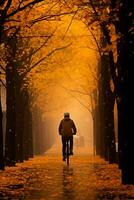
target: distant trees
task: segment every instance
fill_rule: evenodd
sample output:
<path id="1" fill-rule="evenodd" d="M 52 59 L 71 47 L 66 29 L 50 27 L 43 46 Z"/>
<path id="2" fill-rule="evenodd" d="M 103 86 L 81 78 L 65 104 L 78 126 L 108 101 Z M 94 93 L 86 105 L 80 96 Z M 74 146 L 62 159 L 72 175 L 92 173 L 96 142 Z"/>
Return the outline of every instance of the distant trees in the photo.
<path id="1" fill-rule="evenodd" d="M 36 106 L 34 106 L 32 113 L 33 121 L 32 125 L 33 129 L 33 146 L 34 152 L 33 150 L 34 155 L 37 155 L 42 154 L 47 150 L 50 148 L 54 141 L 53 140 L 53 132 L 50 132 L 48 128 L 48 126 L 51 126 L 51 123 L 49 124 L 48 120 L 43 119 L 43 114 L 40 108 Z"/>
<path id="2" fill-rule="evenodd" d="M 92 108 L 93 116 L 93 122 L 94 132 L 94 143 L 96 147 L 96 153 L 100 155 L 104 158 L 111 163 L 116 162 L 115 136 L 114 125 L 114 105 L 116 96 L 115 94 L 115 90 L 111 88 L 112 76 L 111 68 L 114 66 L 114 59 L 113 52 L 117 52 L 116 51 L 115 44 L 113 45 L 112 38 L 114 33 L 112 25 L 111 17 L 109 13 L 109 8 L 110 4 L 106 1 L 78 1 L 73 1 L 73 5 L 77 5 L 80 11 L 76 17 L 80 19 L 86 24 L 96 43 L 96 46 L 99 53 L 98 72 L 97 76 L 99 77 L 97 81 L 98 81 L 98 88 L 94 90 L 92 95 L 96 105 Z M 70 1 L 68 4 L 71 5 Z M 88 94 L 90 95 L 91 90 Z"/>

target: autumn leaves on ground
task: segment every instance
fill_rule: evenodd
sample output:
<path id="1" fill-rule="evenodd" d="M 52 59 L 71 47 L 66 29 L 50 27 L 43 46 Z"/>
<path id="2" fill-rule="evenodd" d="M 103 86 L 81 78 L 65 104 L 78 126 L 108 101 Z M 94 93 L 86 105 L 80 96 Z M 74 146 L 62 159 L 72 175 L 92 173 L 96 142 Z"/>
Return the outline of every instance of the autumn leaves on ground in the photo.
<path id="1" fill-rule="evenodd" d="M 70 165 L 71 166 L 67 167 L 66 163 L 62 161 L 61 155 L 57 155 L 49 153 L 44 155 L 38 156 L 23 163 L 24 164 L 19 164 L 15 167 L 7 167 L 5 171 L 0 173 L 1 180 L 0 183 L 0 199 L 9 199 L 13 200 L 17 199 L 19 200 L 23 199 L 30 200 L 106 200 L 110 199 L 115 200 L 121 200 L 134 199 L 134 186 L 128 185 L 121 185 L 120 176 L 120 172 L 116 164 L 112 164 L 110 165 L 106 162 L 98 157 L 91 156 L 87 155 L 74 155 L 70 160 Z"/>

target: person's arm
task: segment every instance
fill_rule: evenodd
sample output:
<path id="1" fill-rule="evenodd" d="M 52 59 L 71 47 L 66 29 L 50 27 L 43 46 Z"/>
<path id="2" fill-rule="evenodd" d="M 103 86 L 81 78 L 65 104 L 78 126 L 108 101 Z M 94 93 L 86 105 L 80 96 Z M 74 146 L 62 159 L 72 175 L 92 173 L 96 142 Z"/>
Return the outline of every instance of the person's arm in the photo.
<path id="1" fill-rule="evenodd" d="M 72 126 L 74 134 L 73 132 L 74 136 L 75 135 L 77 131 L 75 124 L 72 119 Z"/>
<path id="2" fill-rule="evenodd" d="M 59 129 L 59 135 L 62 135 L 62 122 L 61 120 L 59 127 L 58 131 Z"/>

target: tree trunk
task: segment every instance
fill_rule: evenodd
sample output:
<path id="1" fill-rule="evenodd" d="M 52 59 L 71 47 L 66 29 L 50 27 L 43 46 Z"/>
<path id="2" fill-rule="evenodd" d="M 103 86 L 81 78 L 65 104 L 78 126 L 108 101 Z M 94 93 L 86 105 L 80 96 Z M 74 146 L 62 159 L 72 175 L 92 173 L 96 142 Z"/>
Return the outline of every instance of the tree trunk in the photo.
<path id="1" fill-rule="evenodd" d="M 128 79 L 128 71 L 132 68 L 132 64 L 130 63 L 134 63 L 133 54 L 134 49 L 133 42 L 133 29 L 132 31 L 133 23 L 133 1 L 131 0 L 129 2 L 126 0 L 122 0 L 122 3 L 119 8 L 119 22 L 116 26 L 116 28 L 121 37 L 118 41 L 118 74 L 119 78 L 118 89 L 118 98 L 117 102 L 118 108 L 118 123 L 119 130 L 118 128 L 119 140 L 119 149 L 120 155 L 119 159 L 120 163 L 120 167 L 122 171 L 122 183 L 125 184 L 134 184 L 134 164 L 133 157 L 132 153 L 134 152 L 133 137 L 133 133 L 132 129 L 130 130 L 128 122 L 129 114 L 129 96 L 128 92 L 129 88 Z M 131 75 L 131 80 L 133 80 L 132 76 Z"/>
<path id="2" fill-rule="evenodd" d="M 28 158 L 32 158 L 33 156 L 33 139 L 32 122 L 32 115 L 30 109 L 30 102 L 29 95 L 27 89 L 24 89 L 23 93 L 23 97 L 24 113 L 24 122 L 23 139 L 23 156 L 26 161 Z"/>
<path id="3" fill-rule="evenodd" d="M 104 158 L 111 163 L 117 162 L 116 161 L 116 155 L 115 140 L 114 123 L 114 100 L 115 102 L 114 96 L 111 90 L 110 83 L 111 78 L 110 74 L 109 63 L 109 58 L 107 55 L 103 55 L 101 59 L 101 70 L 102 88 L 102 93 L 103 97 L 102 102 L 103 111 L 103 116 L 104 130 L 103 128 L 104 134 Z"/>
<path id="4" fill-rule="evenodd" d="M 4 162 L 4 158 L 3 143 L 3 128 L 2 124 L 3 120 L 2 108 L 1 101 L 1 87 L 0 89 L 0 169 L 3 170 L 4 168 L 5 163 Z M 0 21 L 0 45 L 2 41 L 1 40 L 2 39 L 3 25 L 5 20 L 2 16 L 2 14 L 1 12 L 0 19 L 1 17 Z"/>
<path id="5" fill-rule="evenodd" d="M 15 146 L 16 136 L 15 132 L 16 126 L 15 128 L 16 120 L 15 103 L 15 92 L 14 75 L 14 67 L 12 63 L 10 61 L 10 65 L 7 65 L 6 68 L 6 75 L 7 91 L 7 95 L 6 93 L 7 99 L 6 104 L 7 104 L 6 121 L 7 121 L 6 128 L 6 137 L 5 152 L 6 164 L 9 166 L 14 166 L 16 161 L 15 153 L 16 149 Z"/>
<path id="6" fill-rule="evenodd" d="M 98 106 L 97 104 L 95 117 L 96 119 L 95 120 L 97 125 L 96 130 L 96 154 L 99 155 L 100 155 L 100 139 L 101 135 L 100 128 L 100 115 Z"/>
<path id="7" fill-rule="evenodd" d="M 100 122 L 99 115 L 98 106 L 97 104 L 93 112 L 94 119 L 93 120 L 93 131 L 94 145 L 94 154 L 96 155 L 100 155 L 100 127 L 99 129 L 100 125 L 99 127 Z"/>
<path id="8" fill-rule="evenodd" d="M 17 136 L 16 141 L 16 158 L 17 162 L 23 162 L 23 137 L 24 121 L 24 108 L 23 97 L 21 89 L 19 82 L 18 80 L 16 83 L 17 84 L 16 87 L 16 138 Z"/>
<path id="9" fill-rule="evenodd" d="M 3 118 L 2 115 L 2 111 L 1 98 L 1 94 L 0 96 L 0 170 L 4 170 L 4 162 L 3 149 L 3 132 L 2 119 Z"/>
<path id="10" fill-rule="evenodd" d="M 105 128 L 104 123 L 104 99 L 102 91 L 102 81 L 100 77 L 99 84 L 99 92 L 98 103 L 99 117 L 100 121 L 99 125 L 100 135 L 98 136 L 101 136 L 97 139 L 98 141 L 99 154 L 103 159 L 104 157 L 105 151 L 104 147 L 105 145 L 104 141 L 105 135 L 105 131 L 104 126 Z"/>

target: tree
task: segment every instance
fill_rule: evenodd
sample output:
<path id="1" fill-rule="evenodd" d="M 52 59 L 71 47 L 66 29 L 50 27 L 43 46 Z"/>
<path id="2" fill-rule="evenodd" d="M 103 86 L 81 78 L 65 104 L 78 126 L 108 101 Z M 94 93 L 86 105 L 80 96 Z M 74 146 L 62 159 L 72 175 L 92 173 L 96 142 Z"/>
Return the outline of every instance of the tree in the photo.
<path id="1" fill-rule="evenodd" d="M 85 8 L 86 12 L 85 16 L 87 20 L 88 26 L 96 22 L 98 23 L 107 42 L 107 50 L 109 63 L 110 71 L 114 85 L 114 91 L 118 108 L 118 131 L 119 153 L 119 166 L 122 171 L 122 183 L 133 183 L 134 179 L 133 164 L 133 160 L 130 156 L 133 150 L 133 146 L 131 142 L 132 141 L 132 137 L 128 127 L 128 107 L 129 103 L 128 92 L 128 73 L 129 65 L 133 60 L 132 54 L 133 50 L 132 46 L 133 44 L 133 30 L 132 19 L 133 13 L 132 9 L 133 7 L 133 3 L 131 0 L 129 3 L 125 0 L 119 1 L 110 0 L 112 1 L 94 1 L 79 1 L 75 4 Z M 114 41 L 111 40 L 114 35 Z M 113 27 L 116 29 L 113 31 Z M 115 46 L 115 48 L 112 47 Z M 108 68 L 107 71 L 108 73 Z"/>
<path id="2" fill-rule="evenodd" d="M 12 8 L 13 2 L 12 0 L 2 0 L 0 3 L 0 45 L 3 41 L 3 34 L 5 30 L 5 23 L 8 21 L 10 21 L 10 18 L 20 12 L 26 9 L 31 6 L 33 6 L 38 3 L 42 1 L 41 0 L 37 0 L 29 1 L 25 3 L 24 1 L 18 2 L 17 3 L 16 8 Z M 2 110 L 0 113 L 0 129 L 2 132 Z M 1 145 L 1 150 L 0 148 L 1 154 L 2 156 L 3 152 L 3 145 Z M 1 134 L 1 138 L 3 138 L 3 134 L 1 131 L 0 136 Z M 13 159 L 12 157 L 12 163 L 14 159 L 14 155 L 12 155 Z M 3 141 L 2 139 L 1 142 Z M 10 28 L 12 28 L 11 26 Z M 1 104 L 1 100 L 0 103 Z M 16 5 L 16 2 L 15 3 Z M 0 106 L 1 108 L 1 105 Z"/>
<path id="3" fill-rule="evenodd" d="M 128 88 L 129 90 L 128 78 L 128 74 L 131 67 L 131 63 L 133 63 L 133 27 L 133 15 L 132 17 L 133 10 L 132 10 L 134 5 L 132 1 L 128 2 L 126 0 L 122 0 L 120 5 L 117 0 L 116 4 L 117 2 L 116 7 L 119 11 L 116 13 L 119 18 L 119 19 L 115 24 L 118 35 L 120 35 L 118 42 L 117 49 L 118 47 L 118 58 L 117 62 L 118 72 L 118 88 L 117 86 L 118 96 L 117 102 L 118 110 L 119 128 L 118 132 L 119 136 L 120 165 L 122 172 L 122 180 L 123 184 L 134 184 L 134 162 L 132 157 L 133 147 L 133 134 L 129 127 L 129 123 L 128 122 L 130 105 Z M 113 5 L 115 5 L 114 2 Z"/>
<path id="4" fill-rule="evenodd" d="M 1 100 L 1 95 L 0 98 L 0 170 L 3 170 L 4 168 L 4 162 L 3 149 L 3 131 L 2 120 L 3 122 L 2 117 L 2 113 Z"/>
<path id="5" fill-rule="evenodd" d="M 114 90 L 116 98 L 118 109 L 118 130 L 119 152 L 119 166 L 122 171 L 122 183 L 127 184 L 125 183 L 132 184 L 134 183 L 133 159 L 130 156 L 133 149 L 131 132 L 129 132 L 128 119 L 129 116 L 128 111 L 129 100 L 128 95 L 128 75 L 129 65 L 133 60 L 132 51 L 133 39 L 132 10 L 133 4 L 131 0 L 129 3 L 125 0 L 119 1 L 112 1 L 112 0 L 108 2 L 104 1 L 102 5 L 100 0 L 96 5 L 91 1 L 89 2 L 91 7 L 92 7 L 96 17 L 94 21 L 98 20 L 103 33 L 107 41 L 109 52 L 108 50 L 109 62 L 110 70 L 114 85 Z M 112 49 L 113 42 L 112 41 L 112 37 L 111 33 L 113 32 L 112 26 L 116 27 L 114 32 L 115 38 L 114 43 L 117 42 L 116 49 Z M 115 53 L 117 48 L 117 53 L 114 57 L 114 51 Z M 99 9 L 100 4 L 102 9 Z M 95 8 L 97 4 L 97 9 Z M 98 8 L 99 12 L 97 12 Z M 99 14 L 102 13 L 102 15 Z"/>

